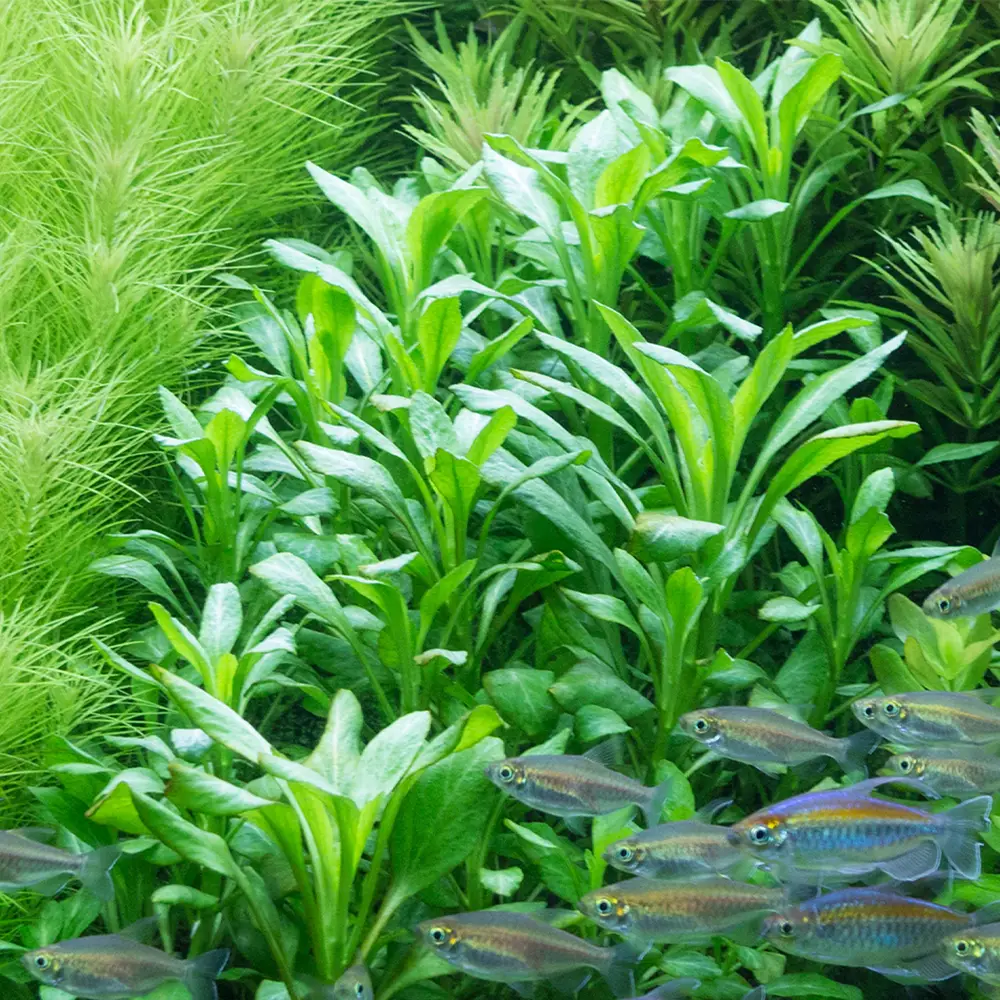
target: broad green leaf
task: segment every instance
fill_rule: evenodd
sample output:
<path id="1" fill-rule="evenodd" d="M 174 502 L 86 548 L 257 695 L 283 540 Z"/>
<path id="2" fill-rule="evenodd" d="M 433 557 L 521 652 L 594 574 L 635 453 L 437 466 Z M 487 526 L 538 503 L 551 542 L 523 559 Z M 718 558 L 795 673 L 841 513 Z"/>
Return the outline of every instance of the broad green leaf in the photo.
<path id="1" fill-rule="evenodd" d="M 1000 445 L 1000 441 L 993 440 L 966 444 L 956 443 L 942 444 L 931 449 L 915 464 L 919 466 L 925 466 L 955 461 L 962 461 L 982 456 L 991 452 Z"/>
<path id="2" fill-rule="evenodd" d="M 745 204 L 724 213 L 726 218 L 740 221 L 755 222 L 767 219 L 784 212 L 790 207 L 790 203 L 769 198 L 765 198 Z"/>
<path id="3" fill-rule="evenodd" d="M 420 621 L 420 629 L 417 642 L 418 647 L 422 647 L 426 637 L 440 608 L 449 602 L 454 594 L 462 585 L 475 567 L 477 560 L 470 559 L 458 565 L 433 585 L 421 598 L 419 607 Z"/>
<path id="4" fill-rule="evenodd" d="M 325 729 L 314 751 L 305 759 L 304 764 L 317 772 L 341 795 L 349 795 L 361 757 L 361 734 L 363 719 L 361 707 L 355 695 L 349 690 L 341 689 L 335 695 L 331 703 Z"/>
<path id="5" fill-rule="evenodd" d="M 504 897 L 513 896 L 522 883 L 524 874 L 521 868 L 511 866 L 500 870 L 489 870 L 482 867 L 479 872 L 479 880 L 483 886 L 496 895 Z"/>
<path id="6" fill-rule="evenodd" d="M 664 760 L 657 762 L 654 781 L 656 786 L 669 782 L 669 788 L 660 817 L 662 821 L 673 821 L 690 819 L 695 814 L 696 802 L 690 783 L 681 770 L 671 761 Z"/>
<path id="7" fill-rule="evenodd" d="M 453 425 L 443 407 L 436 399 L 424 392 L 418 391 L 412 396 L 408 410 L 410 431 L 417 450 L 424 459 L 431 458 L 438 449 L 456 452 L 458 448 L 458 439 Z"/>
<path id="8" fill-rule="evenodd" d="M 945 208 L 942 202 L 930 193 L 922 181 L 914 179 L 906 179 L 876 189 L 862 196 L 861 200 L 869 201 L 895 197 L 910 197 L 922 202 L 936 209 L 941 209 Z"/>
<path id="9" fill-rule="evenodd" d="M 457 753 L 471 748 L 493 733 L 497 729 L 504 725 L 504 721 L 491 705 L 477 705 L 461 723 L 461 733 L 460 738 L 453 751 Z"/>
<path id="10" fill-rule="evenodd" d="M 782 695 L 790 704 L 801 707 L 814 705 L 816 701 L 816 693 L 823 689 L 832 668 L 829 663 L 826 645 L 818 632 L 809 631 L 799 642 L 776 675 L 775 682 Z"/>
<path id="11" fill-rule="evenodd" d="M 528 736 L 534 738 L 548 733 L 558 720 L 559 707 L 549 690 L 556 676 L 550 671 L 511 667 L 486 672 L 483 676 L 483 686 L 490 699 L 504 719 L 521 729 Z"/>
<path id="12" fill-rule="evenodd" d="M 430 727 L 431 716 L 426 712 L 414 712 L 399 718 L 377 734 L 364 749 L 354 775 L 351 796 L 359 808 L 391 792 L 407 772 L 423 746 Z"/>
<path id="13" fill-rule="evenodd" d="M 172 699 L 194 724 L 214 740 L 238 754 L 255 763 L 261 753 L 272 753 L 272 748 L 266 739 L 237 713 L 211 695 L 180 677 L 154 664 L 149 670 L 166 690 Z"/>
<path id="14" fill-rule="evenodd" d="M 766 621 L 784 623 L 795 623 L 805 621 L 821 609 L 819 605 L 807 605 L 802 603 L 794 598 L 785 596 L 770 599 L 763 604 L 758 613 L 759 617 Z"/>
<path id="15" fill-rule="evenodd" d="M 747 136 L 751 140 L 762 169 L 767 169 L 768 141 L 766 116 L 761 98 L 748 78 L 735 67 L 718 57 L 715 61 L 715 68 L 723 85 L 741 114 Z"/>
<path id="16" fill-rule="evenodd" d="M 132 580 L 151 592 L 169 602 L 176 611 L 182 610 L 175 596 L 157 568 L 148 561 L 129 554 L 121 553 L 100 558 L 89 563 L 88 570 L 107 576 L 124 578 Z"/>
<path id="17" fill-rule="evenodd" d="M 621 132 L 612 113 L 606 110 L 596 115 L 577 130 L 567 152 L 566 161 L 566 171 L 569 190 L 581 209 L 589 209 L 602 204 L 613 204 L 618 202 L 601 202 L 596 200 L 599 182 L 609 167 L 627 152 L 634 143 Z"/>
<path id="18" fill-rule="evenodd" d="M 601 705 L 614 710 L 624 719 L 629 721 L 653 709 L 653 704 L 632 687 L 604 666 L 591 661 L 578 664 L 561 676 L 550 688 L 551 693 L 566 711 L 575 714 L 583 705 Z"/>
<path id="19" fill-rule="evenodd" d="M 199 634 L 199 641 L 210 661 L 214 663 L 222 654 L 231 652 L 242 628 L 242 606 L 238 588 L 232 583 L 213 584 L 210 589 L 204 605 Z"/>
<path id="20" fill-rule="evenodd" d="M 704 588 L 690 567 L 685 566 L 673 572 L 667 580 L 666 593 L 667 609 L 673 625 L 675 637 L 686 635 L 695 623 L 704 599 Z"/>
<path id="21" fill-rule="evenodd" d="M 423 388 L 428 393 L 434 392 L 439 378 L 461 335 L 462 325 L 462 315 L 458 298 L 438 298 L 430 301 L 420 316 L 417 327 L 417 337 L 422 356 Z"/>
<path id="22" fill-rule="evenodd" d="M 920 690 L 922 686 L 914 676 L 897 652 L 889 646 L 879 643 L 872 647 L 869 654 L 875 677 L 885 694 L 907 693 Z"/>
<path id="23" fill-rule="evenodd" d="M 814 61 L 800 80 L 785 95 L 778 109 L 779 131 L 780 135 L 779 146 L 784 157 L 791 157 L 795 139 L 808 120 L 814 109 L 840 76 L 844 63 L 838 54 L 826 53 Z"/>
<path id="24" fill-rule="evenodd" d="M 637 516 L 635 529 L 630 539 L 629 547 L 633 555 L 645 561 L 667 562 L 698 551 L 705 542 L 723 531 L 723 525 L 711 522 L 700 521 L 654 511 L 644 511 Z"/>
<path id="25" fill-rule="evenodd" d="M 489 182 L 503 202 L 515 211 L 525 216 L 551 236 L 559 231 L 560 215 L 559 206 L 545 190 L 541 180 L 535 170 L 520 165 L 502 155 L 491 147 L 488 136 L 483 148 L 484 172 Z"/>
<path id="26" fill-rule="evenodd" d="M 533 330 L 534 322 L 531 317 L 526 317 L 513 325 L 504 333 L 490 341 L 472 357 L 465 375 L 465 381 L 472 383 L 484 372 L 503 357 L 525 336 Z"/>
<path id="27" fill-rule="evenodd" d="M 637 635 L 643 634 L 639 626 L 627 604 L 619 598 L 606 594 L 591 594 L 563 588 L 562 592 L 572 603 L 588 614 L 599 620 L 621 625 Z"/>
<path id="28" fill-rule="evenodd" d="M 233 877 L 238 871 L 236 864 L 225 840 L 216 834 L 204 830 L 180 816 L 177 812 L 143 794 L 133 790 L 132 795 L 135 808 L 143 823 L 156 837 L 182 857 L 224 876 Z"/>
<path id="29" fill-rule="evenodd" d="M 636 196 L 651 166 L 651 156 L 647 146 L 640 145 L 623 154 L 606 166 L 598 178 L 595 191 L 593 207 L 597 208 L 621 204 L 629 205 Z"/>
<path id="30" fill-rule="evenodd" d="M 365 456 L 319 446 L 300 440 L 295 445 L 313 469 L 378 501 L 405 523 L 406 519 L 404 498 L 398 486 L 382 465 Z"/>
<path id="31" fill-rule="evenodd" d="M 505 756 L 501 740 L 489 737 L 471 748 L 451 755 L 424 771 L 407 794 L 394 824 L 390 841 L 393 878 L 389 891 L 390 897 L 406 898 L 432 885 L 464 860 L 481 839 L 495 798 L 493 787 L 484 774 L 484 766 Z"/>
<path id="32" fill-rule="evenodd" d="M 471 209 L 489 193 L 484 187 L 455 189 L 433 193 L 422 198 L 413 210 L 407 224 L 406 240 L 413 266 L 413 276 L 417 290 L 427 287 L 431 280 L 436 257 L 454 228 Z"/>
<path id="33" fill-rule="evenodd" d="M 294 597 L 296 603 L 335 627 L 349 627 L 341 605 L 329 586 L 320 579 L 304 560 L 290 553 L 278 553 L 250 567 L 250 572 L 277 593 Z"/>
<path id="34" fill-rule="evenodd" d="M 732 401 L 733 423 L 731 462 L 735 465 L 739 458 L 751 426 L 771 395 L 780 383 L 794 354 L 794 336 L 790 325 L 784 328 L 761 352 L 749 375 L 741 384 Z"/>
<path id="35" fill-rule="evenodd" d="M 151 894 L 150 899 L 153 905 L 182 906 L 200 910 L 210 910 L 218 906 L 219 900 L 217 896 L 206 893 L 189 886 L 175 884 L 160 887 Z"/>
<path id="36" fill-rule="evenodd" d="M 211 816 L 223 816 L 236 815 L 273 804 L 270 800 L 262 798 L 205 771 L 176 760 L 170 763 L 171 780 L 166 790 L 167 797 L 181 808 Z"/>
<path id="37" fill-rule="evenodd" d="M 844 397 L 849 390 L 876 371 L 892 353 L 902 345 L 906 335 L 901 334 L 852 362 L 819 376 L 804 386 L 784 408 L 769 433 L 754 467 L 751 479 L 756 483 L 771 459 L 824 413 L 835 401 Z"/>
<path id="38" fill-rule="evenodd" d="M 517 423 L 517 415 L 511 407 L 501 407 L 492 414 L 488 422 L 478 433 L 468 449 L 466 457 L 473 465 L 479 466 L 489 458 L 504 442 Z"/>
<path id="39" fill-rule="evenodd" d="M 428 465 L 428 477 L 435 488 L 451 509 L 457 524 L 465 525 L 471 513 L 482 478 L 478 467 L 467 459 L 458 457 L 439 448 Z"/>
<path id="40" fill-rule="evenodd" d="M 705 304 L 723 327 L 735 336 L 746 342 L 754 342 L 763 331 L 762 327 L 741 318 L 734 313 L 718 305 L 710 300 L 706 299 Z"/>
<path id="41" fill-rule="evenodd" d="M 602 705 L 584 705 L 576 712 L 575 732 L 578 739 L 585 743 L 597 742 L 611 736 L 631 731 L 629 724 L 616 712 L 612 709 Z"/>
<path id="42" fill-rule="evenodd" d="M 706 65 L 670 67 L 664 70 L 664 78 L 675 83 L 706 107 L 728 129 L 738 136 L 744 128 L 744 119 L 742 113 L 730 94 L 716 69 Z"/>
<path id="43" fill-rule="evenodd" d="M 174 436 L 180 440 L 197 439 L 203 436 L 203 428 L 194 413 L 184 405 L 178 397 L 161 385 L 158 392 L 165 416 Z"/>
<path id="44" fill-rule="evenodd" d="M 863 1000 L 864 994 L 858 987 L 837 982 L 816 973 L 788 973 L 770 981 L 767 985 L 768 996 L 793 998 L 817 997 L 828 998 L 832 1000 Z"/>
<path id="45" fill-rule="evenodd" d="M 856 523 L 869 509 L 874 508 L 884 514 L 895 490 L 895 477 L 891 467 L 877 470 L 866 477 L 859 488 L 852 506 L 850 518 L 850 524 Z"/>
<path id="46" fill-rule="evenodd" d="M 771 480 L 764 498 L 759 507 L 750 532 L 751 539 L 770 515 L 777 500 L 839 459 L 860 449 L 889 437 L 902 439 L 919 431 L 919 425 L 906 421 L 878 421 L 864 424 L 851 424 L 826 431 L 810 439 L 794 451 Z"/>
<path id="47" fill-rule="evenodd" d="M 220 470 L 232 469 L 237 452 L 242 445 L 247 424 L 238 414 L 229 409 L 222 409 L 210 421 L 204 430 L 205 438 L 214 446 Z"/>
<path id="48" fill-rule="evenodd" d="M 155 603 L 150 603 L 149 606 L 161 630 L 177 653 L 185 660 L 196 668 L 207 685 L 212 672 L 212 664 L 207 653 L 199 641 L 182 622 L 170 616 L 166 609 Z"/>

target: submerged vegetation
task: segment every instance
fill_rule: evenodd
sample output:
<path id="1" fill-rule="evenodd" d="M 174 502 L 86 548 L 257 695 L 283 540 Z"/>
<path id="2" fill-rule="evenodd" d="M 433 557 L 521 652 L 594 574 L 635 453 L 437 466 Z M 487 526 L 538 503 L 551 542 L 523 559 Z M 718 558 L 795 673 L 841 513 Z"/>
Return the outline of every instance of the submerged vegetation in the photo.
<path id="1" fill-rule="evenodd" d="M 131 4 L 2 1 L 0 128 L 0 460 L 0 790 L 10 817 L 0 838 L 0 889 L 9 894 L 2 974 L 10 997 L 424 1000 L 504 994 L 861 1000 L 940 982 L 973 997 L 1000 982 L 998 840 L 990 819 L 1000 782 L 998 674 L 1000 419 L 1000 152 L 991 79 L 1000 69 L 994 5 L 948 0 L 512 0 L 508 2 L 165 0 Z"/>

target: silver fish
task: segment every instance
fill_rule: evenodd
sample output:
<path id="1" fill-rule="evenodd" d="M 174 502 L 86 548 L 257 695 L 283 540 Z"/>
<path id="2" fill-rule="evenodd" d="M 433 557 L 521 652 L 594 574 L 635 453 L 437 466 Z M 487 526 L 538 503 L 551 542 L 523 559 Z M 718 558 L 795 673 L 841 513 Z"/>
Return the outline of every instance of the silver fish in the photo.
<path id="1" fill-rule="evenodd" d="M 947 935 L 967 928 L 983 917 L 961 913 L 934 903 L 901 895 L 889 886 L 838 890 L 770 915 L 764 921 L 764 935 L 780 950 L 815 961 L 850 967 L 865 967 L 900 978 L 917 977 L 932 981 L 949 978 L 957 972 L 939 956 L 940 941 Z M 993 906 L 987 910 L 995 914 Z"/>
<path id="2" fill-rule="evenodd" d="M 310 979 L 306 980 L 312 1000 L 373 1000 L 374 994 L 370 976 L 367 967 L 360 961 L 347 969 L 332 985 Z"/>
<path id="3" fill-rule="evenodd" d="M 518 991 L 525 991 L 523 984 L 544 979 L 555 981 L 574 993 L 589 977 L 588 969 L 599 970 L 617 996 L 626 996 L 634 990 L 630 965 L 635 956 L 628 946 L 600 947 L 555 927 L 530 914 L 508 911 L 488 910 L 445 916 L 424 921 L 416 927 L 418 935 L 433 952 L 462 971 L 476 978 L 509 984 Z"/>
<path id="4" fill-rule="evenodd" d="M 701 986 L 701 981 L 694 978 L 685 978 L 670 981 L 658 987 L 641 997 L 631 998 L 631 1000 L 664 1000 L 689 997 Z M 758 986 L 743 995 L 742 1000 L 766 1000 L 766 991 L 764 986 Z"/>
<path id="5" fill-rule="evenodd" d="M 938 619 L 951 619 L 976 616 L 1000 608 L 1000 542 L 999 540 L 990 557 L 956 576 L 932 592 L 923 603 L 923 611 L 927 616 Z"/>
<path id="6" fill-rule="evenodd" d="M 988 702 L 1000 694 L 1000 689 L 992 688 L 972 692 L 922 691 L 858 699 L 852 705 L 852 710 L 861 723 L 893 742 L 909 747 L 941 744 L 950 746 L 956 743 L 986 744 L 1000 741 L 1000 710 Z"/>
<path id="7" fill-rule="evenodd" d="M 83 886 L 104 902 L 115 897 L 110 872 L 121 855 L 120 847 L 112 845 L 83 854 L 75 854 L 49 845 L 32 838 L 45 835 L 45 831 L 12 830 L 0 832 L 0 890 L 8 891 L 28 888 L 45 895 L 55 895 L 72 878 L 78 878 Z"/>
<path id="8" fill-rule="evenodd" d="M 674 878 L 726 872 L 746 861 L 746 854 L 728 841 L 728 828 L 705 823 L 695 819 L 662 824 L 614 842 L 603 853 L 604 860 L 613 867 L 631 874 L 652 878 Z"/>
<path id="9" fill-rule="evenodd" d="M 683 715 L 679 721 L 680 728 L 688 735 L 720 756 L 750 764 L 765 770 L 776 765 L 794 766 L 822 756 L 834 758 L 845 771 L 864 771 L 866 759 L 879 740 L 869 732 L 861 732 L 845 738 L 836 738 L 771 710 L 757 707 L 716 707 L 693 711 Z"/>
<path id="10" fill-rule="evenodd" d="M 191 960 L 182 960 L 126 937 L 118 935 L 104 935 L 64 941 L 24 953 L 21 957 L 22 965 L 36 980 L 85 1000 L 128 1000 L 145 995 L 165 983 L 179 981 L 186 986 L 193 1000 L 216 1000 L 217 994 L 214 981 L 225 967 L 230 953 L 226 950 L 211 951 Z"/>
<path id="11" fill-rule="evenodd" d="M 527 805 L 550 814 L 565 817 L 591 817 L 606 814 L 635 803 L 643 810 L 648 826 L 657 823 L 670 787 L 669 781 L 656 788 L 650 788 L 633 779 L 616 772 L 589 756 L 561 755 L 527 755 L 494 762 L 485 767 L 485 776 L 507 794 Z"/>
<path id="12" fill-rule="evenodd" d="M 882 770 L 886 774 L 917 778 L 939 795 L 964 799 L 984 793 L 1000 792 L 1000 759 L 982 751 L 976 752 L 973 747 L 962 749 L 926 749 L 897 754 L 888 759 Z"/>
<path id="13" fill-rule="evenodd" d="M 940 944 L 940 954 L 944 961 L 957 970 L 973 975 L 985 983 L 993 985 L 1000 985 L 1000 923 L 993 923 L 972 929 L 968 928 L 946 937 Z"/>

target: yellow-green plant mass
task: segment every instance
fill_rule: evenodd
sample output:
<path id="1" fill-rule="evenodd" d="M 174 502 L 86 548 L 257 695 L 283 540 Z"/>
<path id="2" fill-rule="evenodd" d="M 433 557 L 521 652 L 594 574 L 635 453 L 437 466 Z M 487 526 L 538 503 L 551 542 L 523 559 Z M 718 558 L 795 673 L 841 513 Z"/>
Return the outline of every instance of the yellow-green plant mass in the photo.
<path id="1" fill-rule="evenodd" d="M 999 839 L 991 817 L 1000 779 L 998 320 L 997 6 L 984 0 L 385 0 L 0 0 L 0 854 L 2 995 L 13 1000 L 467 1000 L 508 996 L 887 999 L 941 982 L 956 996 L 985 996 L 998 980 Z"/>

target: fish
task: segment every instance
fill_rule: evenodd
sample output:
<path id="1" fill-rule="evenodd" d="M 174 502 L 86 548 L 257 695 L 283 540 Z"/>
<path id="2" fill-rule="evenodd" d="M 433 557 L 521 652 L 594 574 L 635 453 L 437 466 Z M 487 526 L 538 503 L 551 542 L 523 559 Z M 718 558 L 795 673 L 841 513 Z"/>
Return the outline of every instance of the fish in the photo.
<path id="1" fill-rule="evenodd" d="M 852 967 L 864 967 L 888 975 L 937 981 L 955 976 L 959 970 L 941 957 L 940 946 L 945 937 L 973 926 L 980 917 L 956 911 L 935 903 L 902 895 L 892 885 L 843 889 L 808 900 L 766 916 L 762 933 L 779 950 L 814 961 Z M 995 914 L 993 906 L 986 909 Z"/>
<path id="2" fill-rule="evenodd" d="M 638 805 L 643 811 L 648 827 L 658 822 L 670 788 L 670 779 L 654 789 L 614 771 L 600 762 L 599 756 L 607 753 L 603 744 L 588 755 L 530 755 L 509 758 L 485 765 L 486 777 L 507 794 L 528 806 L 553 815 L 569 818 L 605 815 L 631 804 Z"/>
<path id="3" fill-rule="evenodd" d="M 1000 758 L 982 752 L 976 753 L 972 748 L 958 749 L 942 749 L 917 750 L 894 755 L 887 760 L 882 770 L 885 774 L 916 778 L 924 783 L 938 795 L 963 799 L 982 794 L 1000 791 Z"/>
<path id="4" fill-rule="evenodd" d="M 104 847 L 82 854 L 72 853 L 39 841 L 33 838 L 45 835 L 45 831 L 11 830 L 0 832 L 0 890 L 9 891 L 28 888 L 45 895 L 56 895 L 71 878 L 76 878 L 101 901 L 110 901 L 114 896 L 114 888 L 110 873 L 121 854 L 120 848 L 114 845 Z"/>
<path id="5" fill-rule="evenodd" d="M 1000 986 L 1000 923 L 990 923 L 979 927 L 963 929 L 946 937 L 941 941 L 939 954 L 946 963 L 957 971 L 970 974 L 988 984 Z"/>
<path id="6" fill-rule="evenodd" d="M 665 879 L 694 876 L 713 873 L 722 874 L 748 861 L 746 854 L 728 841 L 728 827 L 707 823 L 696 818 L 662 824 L 621 839 L 608 846 L 603 853 L 603 860 L 616 869 L 640 876 Z"/>
<path id="7" fill-rule="evenodd" d="M 344 971 L 334 984 L 328 984 L 304 977 L 313 1000 L 373 1000 L 374 994 L 371 980 L 367 967 L 360 961 Z"/>
<path id="8" fill-rule="evenodd" d="M 589 977 L 589 970 L 596 970 L 604 977 L 616 996 L 629 996 L 634 990 L 631 966 L 636 956 L 630 946 L 600 947 L 546 923 L 561 911 L 545 911 L 543 916 L 513 911 L 485 910 L 427 919 L 416 926 L 416 934 L 433 953 L 474 978 L 505 983 L 526 994 L 526 984 L 540 980 L 550 980 L 559 988 L 575 993 Z"/>
<path id="9" fill-rule="evenodd" d="M 866 730 L 845 738 L 836 738 L 768 709 L 753 707 L 715 707 L 686 713 L 679 720 L 680 727 L 686 734 L 722 757 L 748 763 L 766 771 L 777 765 L 795 766 L 823 756 L 832 757 L 847 772 L 865 770 L 865 760 L 878 743 L 878 737 Z"/>
<path id="10" fill-rule="evenodd" d="M 125 936 L 112 934 L 67 940 L 26 952 L 21 957 L 22 965 L 35 979 L 48 986 L 55 987 L 84 1000 L 130 1000 L 134 997 L 141 997 L 167 982 L 178 981 L 187 987 L 192 1000 L 216 1000 L 215 980 L 223 970 L 229 958 L 229 951 L 225 949 L 208 952 L 193 959 L 182 960 Z"/>
<path id="11" fill-rule="evenodd" d="M 693 977 L 673 980 L 658 987 L 641 997 L 631 998 L 631 1000 L 668 1000 L 668 998 L 677 998 L 690 997 L 701 985 L 701 981 Z M 759 986 L 745 993 L 740 1000 L 766 1000 L 766 992 L 765 987 Z"/>
<path id="12" fill-rule="evenodd" d="M 1000 689 L 982 689 L 977 692 L 924 691 L 858 699 L 852 705 L 853 712 L 863 724 L 893 742 L 908 747 L 940 744 L 951 746 L 956 743 L 983 744 L 1000 741 L 1000 709 L 988 703 L 988 698 L 1000 696 Z"/>
<path id="13" fill-rule="evenodd" d="M 929 617 L 941 620 L 952 620 L 957 618 L 974 617 L 1000 608 L 1000 541 L 999 539 L 990 557 L 954 577 L 932 592 L 924 601 L 922 610 Z"/>
<path id="14" fill-rule="evenodd" d="M 766 863 L 792 870 L 858 874 L 880 870 L 901 881 L 913 881 L 937 870 L 943 853 L 957 872 L 965 878 L 978 878 L 981 869 L 978 833 L 990 827 L 991 796 L 973 798 L 945 812 L 933 814 L 912 805 L 872 797 L 873 790 L 886 783 L 906 784 L 927 792 L 920 782 L 883 776 L 836 790 L 805 793 L 759 810 L 730 826 L 730 841 Z"/>
<path id="15" fill-rule="evenodd" d="M 754 885 L 718 876 L 675 882 L 636 878 L 594 890 L 580 898 L 578 907 L 588 918 L 607 930 L 645 942 L 675 943 L 702 940 L 744 927 L 754 920 L 785 905 L 789 897 L 786 888 Z"/>

